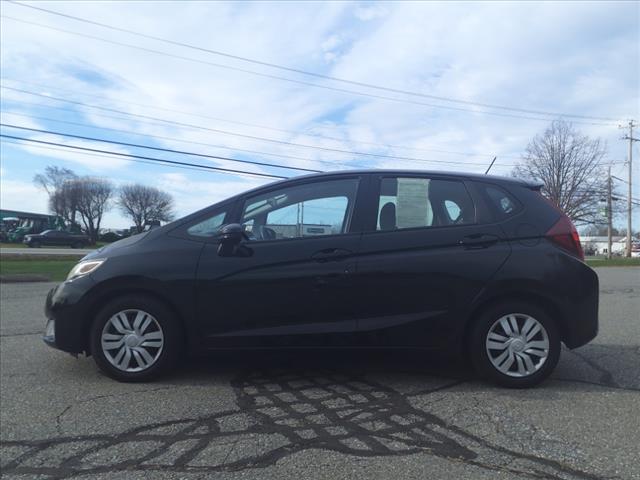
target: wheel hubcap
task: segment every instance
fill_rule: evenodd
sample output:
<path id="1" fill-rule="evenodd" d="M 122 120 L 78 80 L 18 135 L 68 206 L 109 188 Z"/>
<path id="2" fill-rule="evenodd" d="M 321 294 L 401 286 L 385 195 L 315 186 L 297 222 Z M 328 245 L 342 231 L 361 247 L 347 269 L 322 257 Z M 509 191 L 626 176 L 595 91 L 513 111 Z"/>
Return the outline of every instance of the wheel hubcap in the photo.
<path id="1" fill-rule="evenodd" d="M 503 374 L 514 377 L 525 377 L 531 375 L 540 369 L 545 362 L 549 354 L 549 341 L 547 333 L 543 325 L 533 317 L 525 314 L 514 313 L 503 316 L 494 323 L 489 330 L 486 339 L 486 351 L 489 359 L 494 367 Z"/>
<path id="2" fill-rule="evenodd" d="M 138 372 L 149 368 L 157 361 L 162 351 L 164 343 L 164 336 L 161 326 L 153 316 L 141 310 L 129 309 L 114 314 L 106 323 L 101 334 L 101 343 L 103 352 L 107 360 L 119 370 L 129 372 Z"/>

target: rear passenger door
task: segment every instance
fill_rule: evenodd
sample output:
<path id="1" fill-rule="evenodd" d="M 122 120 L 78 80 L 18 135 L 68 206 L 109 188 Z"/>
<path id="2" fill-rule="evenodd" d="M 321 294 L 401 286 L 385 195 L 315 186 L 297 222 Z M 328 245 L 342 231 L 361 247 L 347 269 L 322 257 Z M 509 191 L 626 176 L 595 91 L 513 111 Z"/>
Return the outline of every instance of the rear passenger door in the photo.
<path id="1" fill-rule="evenodd" d="M 401 174 L 403 175 L 380 175 L 374 181 L 370 200 L 377 208 L 371 210 L 369 225 L 362 238 L 358 267 L 358 283 L 365 295 L 358 310 L 358 335 L 364 343 L 381 346 L 444 346 L 457 335 L 465 309 L 509 255 L 510 249 L 497 223 L 479 221 L 478 204 L 482 202 L 471 185 L 455 177 Z"/>

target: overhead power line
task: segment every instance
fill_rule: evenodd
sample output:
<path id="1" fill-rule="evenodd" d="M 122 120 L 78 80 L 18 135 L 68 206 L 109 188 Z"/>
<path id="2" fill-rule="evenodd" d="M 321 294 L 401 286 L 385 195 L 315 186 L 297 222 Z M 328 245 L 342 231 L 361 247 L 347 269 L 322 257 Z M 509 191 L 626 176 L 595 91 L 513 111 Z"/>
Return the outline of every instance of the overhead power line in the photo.
<path id="1" fill-rule="evenodd" d="M 290 177 L 263 173 L 254 172 L 211 166 L 158 158 L 111 151 L 107 150 L 76 146 L 24 137 L 9 135 L 0 132 L 0 137 L 5 138 L 38 144 L 56 146 L 81 151 L 105 154 L 128 158 L 145 160 L 162 163 L 170 165 L 188 166 L 223 173 L 245 175 L 276 179 L 285 179 Z"/>
<path id="2" fill-rule="evenodd" d="M 277 157 L 308 161 L 312 160 L 319 163 L 334 164 L 342 164 L 325 160 L 317 160 L 306 157 L 295 156 L 279 153 L 271 153 L 242 148 L 191 141 L 156 135 L 139 133 L 127 130 L 127 131 L 82 123 L 73 122 L 59 119 L 10 111 L 4 111 L 8 115 L 15 115 L 55 122 L 121 132 L 129 134 L 176 141 L 186 143 L 239 151 Z M 407 157 L 411 161 L 457 165 L 463 165 L 484 167 L 484 163 L 463 162 L 459 161 L 436 159 L 425 159 L 414 157 Z M 79 112 L 71 109 L 39 102 L 30 102 L 20 99 L 19 104 L 46 108 L 74 114 Z M 121 116 L 136 116 L 136 114 L 123 111 L 118 116 L 91 112 L 94 116 L 111 119 L 128 121 L 132 120 Z M 137 122 L 143 125 L 159 126 L 166 127 L 167 123 L 177 124 L 176 122 L 159 118 L 155 121 L 135 119 Z M 203 130 L 208 128 L 203 126 L 189 126 L 185 124 L 178 123 L 181 128 Z M 498 163 L 497 166 L 514 167 L 514 163 Z M 507 158 L 522 160 L 522 157 L 510 155 L 503 155 Z M 43 96 L 51 100 L 66 102 L 70 101 Z M 469 153 L 468 156 L 480 156 L 480 154 L 473 154 Z M 354 155 L 360 155 L 360 153 L 348 151 Z M 395 160 L 404 158 L 392 156 Z M 445 153 L 456 153 L 454 152 L 441 151 Z M 362 155 L 372 155 L 367 152 Z M 225 134 L 217 131 L 215 133 Z"/>
<path id="3" fill-rule="evenodd" d="M 2 88 L 48 99 L 81 106 L 98 110 L 112 112 L 129 116 L 149 120 L 159 121 L 166 124 L 207 131 L 244 138 L 283 145 L 345 154 L 389 159 L 436 163 L 444 163 L 445 161 L 430 159 L 425 159 L 377 153 L 363 152 L 343 149 L 304 144 L 240 133 L 171 120 L 167 120 L 157 117 L 146 115 L 132 113 L 121 110 L 86 103 L 42 94 L 22 89 L 6 86 L 2 86 Z M 446 163 L 462 165 L 474 165 L 466 162 L 459 162 L 447 161 Z M 495 166 L 512 166 L 514 165 L 496 163 Z"/>
<path id="4" fill-rule="evenodd" d="M 127 161 L 160 167 L 168 167 L 202 172 L 208 170 L 194 166 L 172 165 L 165 165 L 165 164 L 152 161 L 132 158 L 128 158 Z M 35 148 L 43 150 L 69 153 L 69 149 L 33 143 L 28 146 L 31 148 Z M 82 155 L 93 158 L 104 158 L 113 160 L 114 156 L 111 154 L 104 154 L 85 152 L 81 152 Z M 24 146 L 24 145 L 21 141 L 4 138 L 1 141 L 2 144 L 8 144 Z"/>
<path id="5" fill-rule="evenodd" d="M 79 122 L 64 120 L 57 118 L 44 117 L 36 115 L 31 115 L 18 112 L 11 112 L 3 111 L 2 115 L 10 115 L 33 119 L 83 127 L 111 132 L 144 137 L 181 143 L 242 152 L 258 154 L 264 156 L 270 156 L 289 159 L 307 161 L 331 165 L 343 166 L 344 163 L 312 159 L 308 157 L 301 157 L 282 154 L 278 154 L 223 145 L 181 139 L 173 137 L 144 133 L 121 129 L 106 127 Z M 122 117 L 108 116 L 105 118 L 122 119 Z M 67 112 L 75 113 L 73 110 L 65 109 L 60 109 Z M 157 123 L 145 122 L 145 124 L 158 125 Z"/>
<path id="6" fill-rule="evenodd" d="M 48 130 L 25 127 L 10 124 L 0 123 L 0 127 L 10 128 L 39 133 L 48 134 L 84 140 L 111 144 L 130 147 L 147 149 L 162 152 L 201 157 L 211 159 L 228 161 L 254 165 L 301 171 L 311 173 L 319 173 L 322 171 L 312 169 L 290 166 L 240 159 L 185 151 L 132 143 L 113 140 L 104 139 Z"/>
<path id="7" fill-rule="evenodd" d="M 351 80 L 304 70 L 246 57 L 187 43 L 148 34 L 72 15 L 49 9 L 12 1 L 10 2 L 15 5 L 40 11 L 53 15 L 96 26 L 128 34 L 206 53 L 289 72 L 356 86 L 393 93 L 419 97 L 459 104 L 471 105 L 488 108 L 556 117 L 566 117 L 610 121 L 616 121 L 620 120 L 607 117 L 590 116 L 521 108 L 460 99 L 444 96 L 439 96 L 363 82 Z"/>
<path id="8" fill-rule="evenodd" d="M 168 53 L 163 51 L 103 38 L 96 36 L 68 30 L 48 25 L 21 19 L 6 15 L 0 15 L 0 17 L 31 25 L 64 33 L 92 39 L 107 43 L 126 47 L 164 56 L 230 70 L 267 78 L 279 80 L 302 85 L 353 95 L 424 106 L 441 109 L 505 117 L 549 122 L 549 118 L 534 117 L 466 108 L 428 103 L 404 98 L 392 97 L 319 84 L 246 69 L 175 54 Z M 576 121 L 572 123 L 602 126 L 616 126 L 618 123 L 600 123 Z"/>
<path id="9" fill-rule="evenodd" d="M 263 129 L 277 132 L 325 139 L 342 142 L 346 142 L 385 148 L 442 153 L 465 156 L 487 157 L 491 157 L 491 154 L 482 154 L 474 152 L 465 152 L 431 148 L 423 148 L 400 145 L 373 142 L 350 138 L 348 139 L 330 136 L 319 133 L 295 131 L 268 126 L 238 121 L 217 117 L 152 105 L 129 101 L 117 100 L 117 104 L 129 105 L 180 114 L 210 120 L 255 128 Z M 18 84 L 25 84 L 56 91 L 66 94 L 72 94 L 77 95 L 78 93 L 34 82 L 14 79 L 2 76 L 2 80 L 9 80 Z M 81 95 L 88 96 L 112 102 L 113 99 L 95 94 L 81 93 Z M 520 157 L 511 155 L 500 155 L 501 158 L 511 158 L 520 159 Z"/>
<path id="10" fill-rule="evenodd" d="M 212 144 L 158 135 L 142 133 L 121 129 L 112 128 L 65 120 L 13 112 L 2 112 L 3 115 L 14 115 L 37 120 L 42 120 L 94 129 L 99 130 L 103 130 L 128 135 L 132 135 L 188 144 L 235 151 L 252 153 L 264 156 L 271 156 L 317 163 L 341 167 L 345 166 L 345 162 L 341 162 L 286 155 L 222 145 Z M 416 159 L 411 161 L 458 166 L 480 167 L 484 168 L 484 165 L 476 163 L 469 163 L 457 161 Z M 370 168 L 369 165 L 356 164 L 356 166 L 363 168 Z M 497 164 L 501 166 L 511 167 L 515 166 L 515 164 Z M 119 117 L 107 116 L 107 118 L 121 118 Z M 74 112 L 70 110 L 63 110 L 69 112 Z"/>

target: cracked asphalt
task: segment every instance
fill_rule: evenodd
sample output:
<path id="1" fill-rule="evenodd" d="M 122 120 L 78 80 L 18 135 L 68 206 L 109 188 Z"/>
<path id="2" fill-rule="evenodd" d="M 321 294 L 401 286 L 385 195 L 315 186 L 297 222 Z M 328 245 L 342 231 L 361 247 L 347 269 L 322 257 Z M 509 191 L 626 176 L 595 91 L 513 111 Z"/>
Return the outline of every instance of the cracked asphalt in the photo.
<path id="1" fill-rule="evenodd" d="M 227 353 L 189 361 L 171 376 L 151 384 L 119 384 L 100 374 L 90 358 L 74 358 L 46 347 L 40 339 L 44 324 L 42 309 L 45 295 L 52 284 L 2 284 L 0 311 L 0 460 L 2 478 L 154 479 L 385 478 L 559 479 L 640 478 L 640 268 L 598 268 L 601 286 L 600 333 L 593 343 L 573 351 L 564 350 L 558 368 L 549 380 L 533 390 L 505 390 L 475 380 L 465 365 L 449 357 L 397 352 Z"/>

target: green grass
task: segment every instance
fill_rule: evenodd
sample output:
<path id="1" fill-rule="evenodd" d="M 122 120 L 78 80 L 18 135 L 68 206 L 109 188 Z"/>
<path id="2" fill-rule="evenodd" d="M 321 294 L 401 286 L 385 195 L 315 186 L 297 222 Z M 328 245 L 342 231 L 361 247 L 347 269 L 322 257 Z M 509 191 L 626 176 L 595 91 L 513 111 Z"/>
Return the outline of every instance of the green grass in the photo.
<path id="1" fill-rule="evenodd" d="M 0 248 L 27 248 L 27 246 L 25 244 L 21 243 L 16 243 L 0 242 Z"/>
<path id="2" fill-rule="evenodd" d="M 63 256 L 59 258 L 53 258 L 49 257 L 41 258 L 36 258 L 30 257 L 25 259 L 7 258 L 3 257 L 0 261 L 0 275 L 23 274 L 30 274 L 43 275 L 54 281 L 61 281 L 65 280 L 68 273 L 74 265 L 78 262 L 79 258 Z"/>
<path id="3" fill-rule="evenodd" d="M 624 266 L 640 266 L 640 257 L 627 258 L 625 257 L 616 257 L 611 259 L 601 258 L 587 258 L 586 262 L 589 266 L 594 267 Z"/>

